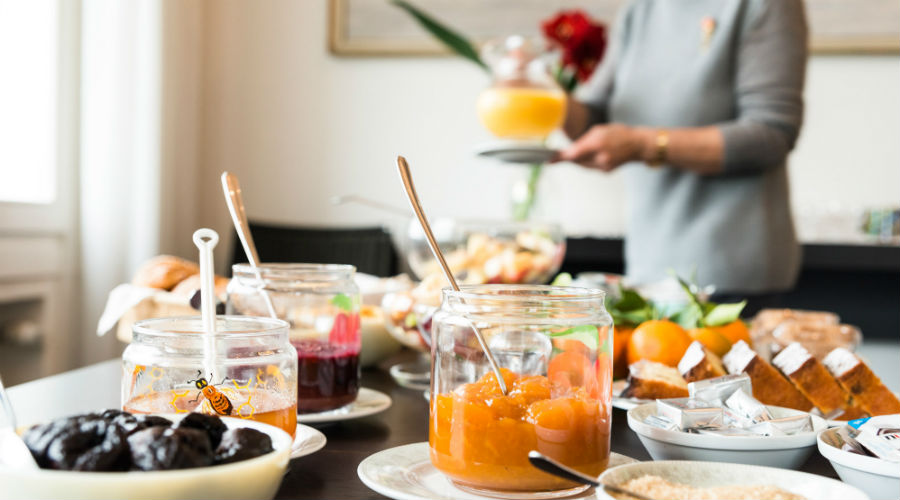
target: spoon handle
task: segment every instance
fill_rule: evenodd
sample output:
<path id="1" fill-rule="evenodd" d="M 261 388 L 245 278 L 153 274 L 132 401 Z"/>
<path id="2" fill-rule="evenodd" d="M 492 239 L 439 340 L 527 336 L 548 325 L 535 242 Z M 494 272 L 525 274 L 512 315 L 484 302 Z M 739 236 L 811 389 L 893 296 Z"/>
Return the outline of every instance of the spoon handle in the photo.
<path id="1" fill-rule="evenodd" d="M 454 291 L 461 291 L 436 241 L 418 197 L 413 182 L 409 166 L 404 156 L 398 156 L 397 160 L 400 176 L 405 188 L 411 207 L 419 221 L 433 254 Z M 490 365 L 497 379 L 502 394 L 507 395 L 508 389 L 501 372 L 499 364 L 491 352 L 481 332 L 470 322 L 472 328 L 476 338 Z"/>
<path id="2" fill-rule="evenodd" d="M 591 476 L 582 473 L 536 451 L 530 451 L 528 455 L 529 462 L 535 467 L 543 471 L 561 478 L 580 483 L 602 488 L 606 491 L 622 495 L 626 495 L 636 500 L 654 500 L 653 498 L 610 484 L 602 483 L 597 479 Z"/>
<path id="3" fill-rule="evenodd" d="M 259 258 L 246 215 L 241 189 L 237 176 L 226 171 L 220 176 L 227 205 L 235 228 L 250 265 L 254 271 L 257 279 L 260 284 L 260 291 L 270 317 L 278 319 L 272 300 L 265 289 L 259 268 Z"/>

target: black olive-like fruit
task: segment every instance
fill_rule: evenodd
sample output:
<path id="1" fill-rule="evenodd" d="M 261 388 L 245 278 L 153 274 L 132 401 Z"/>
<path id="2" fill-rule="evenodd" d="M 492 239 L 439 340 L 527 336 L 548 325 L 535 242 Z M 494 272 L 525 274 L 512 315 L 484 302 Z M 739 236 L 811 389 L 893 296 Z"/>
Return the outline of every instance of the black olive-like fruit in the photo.
<path id="1" fill-rule="evenodd" d="M 34 427 L 27 432 L 24 437 L 26 443 L 39 466 L 52 469 L 88 471 L 117 471 L 128 470 L 130 463 L 129 450 L 124 431 L 116 424 L 105 419 L 99 414 L 87 414 L 57 420 L 50 423 Z"/>
<path id="2" fill-rule="evenodd" d="M 208 466 L 213 464 L 214 456 L 207 433 L 201 430 L 186 428 L 175 428 L 158 426 L 147 428 L 132 435 L 127 439 L 131 449 L 131 460 L 133 469 L 147 471 L 181 469 Z"/>
<path id="3" fill-rule="evenodd" d="M 160 426 L 167 427 L 171 425 L 171 421 L 163 417 L 151 415 L 133 415 L 129 413 L 122 412 L 111 419 L 112 422 L 120 426 L 127 436 L 150 427 Z"/>
<path id="4" fill-rule="evenodd" d="M 201 430 L 207 433 L 210 440 L 211 447 L 214 449 L 218 447 L 222 439 L 223 434 L 229 429 L 219 417 L 193 412 L 183 418 L 176 427 L 179 428 L 189 428 Z"/>
<path id="5" fill-rule="evenodd" d="M 257 430 L 249 428 L 233 428 L 224 433 L 222 440 L 216 451 L 216 463 L 221 464 L 225 464 L 245 460 L 266 454 L 273 451 L 272 442 L 270 436 Z"/>

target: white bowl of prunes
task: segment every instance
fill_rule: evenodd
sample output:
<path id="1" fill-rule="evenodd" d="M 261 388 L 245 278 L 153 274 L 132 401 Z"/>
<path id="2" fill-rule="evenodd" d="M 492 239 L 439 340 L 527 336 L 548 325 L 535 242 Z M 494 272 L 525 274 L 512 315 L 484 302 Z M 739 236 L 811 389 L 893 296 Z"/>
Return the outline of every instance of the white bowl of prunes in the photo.
<path id="1" fill-rule="evenodd" d="M 0 498 L 90 498 L 177 499 L 200 498 L 272 498 L 276 493 L 288 463 L 292 438 L 281 429 L 254 421 L 192 413 L 180 415 L 133 415 L 117 410 L 66 417 L 31 427 L 21 434 L 40 469 L 30 470 L 0 468 Z"/>

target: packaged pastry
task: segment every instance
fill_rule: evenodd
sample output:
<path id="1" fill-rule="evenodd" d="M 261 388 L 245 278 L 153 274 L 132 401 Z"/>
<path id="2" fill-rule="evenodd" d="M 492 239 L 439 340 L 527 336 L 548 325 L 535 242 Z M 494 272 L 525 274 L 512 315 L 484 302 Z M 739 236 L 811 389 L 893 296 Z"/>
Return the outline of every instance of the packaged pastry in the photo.
<path id="1" fill-rule="evenodd" d="M 685 430 L 708 426 L 720 426 L 723 422 L 722 408 L 705 401 L 693 398 L 674 398 L 672 399 L 660 399 L 656 401 L 657 414 L 675 423 L 679 429 Z"/>

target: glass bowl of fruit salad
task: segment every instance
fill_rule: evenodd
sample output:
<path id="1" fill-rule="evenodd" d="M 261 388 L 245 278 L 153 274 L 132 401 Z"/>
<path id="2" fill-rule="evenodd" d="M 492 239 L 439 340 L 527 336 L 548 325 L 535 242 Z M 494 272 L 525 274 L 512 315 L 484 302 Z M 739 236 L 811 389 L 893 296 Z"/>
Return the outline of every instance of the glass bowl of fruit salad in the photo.
<path id="1" fill-rule="evenodd" d="M 604 307 L 604 292 L 594 289 L 532 285 L 483 285 L 462 287 L 460 292 L 444 289 L 441 308 L 432 319 L 432 368 L 429 431 L 430 462 L 458 487 L 474 493 L 499 498 L 534 498 L 551 492 L 574 494 L 585 487 L 536 470 L 529 463 L 528 452 L 534 449 L 594 478 L 607 468 L 610 452 L 612 357 L 612 320 Z M 476 325 L 498 362 L 508 391 L 504 395 L 473 330 Z"/>
<path id="2" fill-rule="evenodd" d="M 506 284 L 541 284 L 549 282 L 558 271 L 565 255 L 565 237 L 560 225 L 555 223 L 532 221 L 521 222 L 438 218 L 433 221 L 432 228 L 436 239 L 454 275 L 461 284 L 501 283 Z M 418 221 L 412 219 L 407 230 L 407 260 L 412 271 L 423 281 L 434 275 L 440 275 L 441 271 L 431 252 Z"/>

